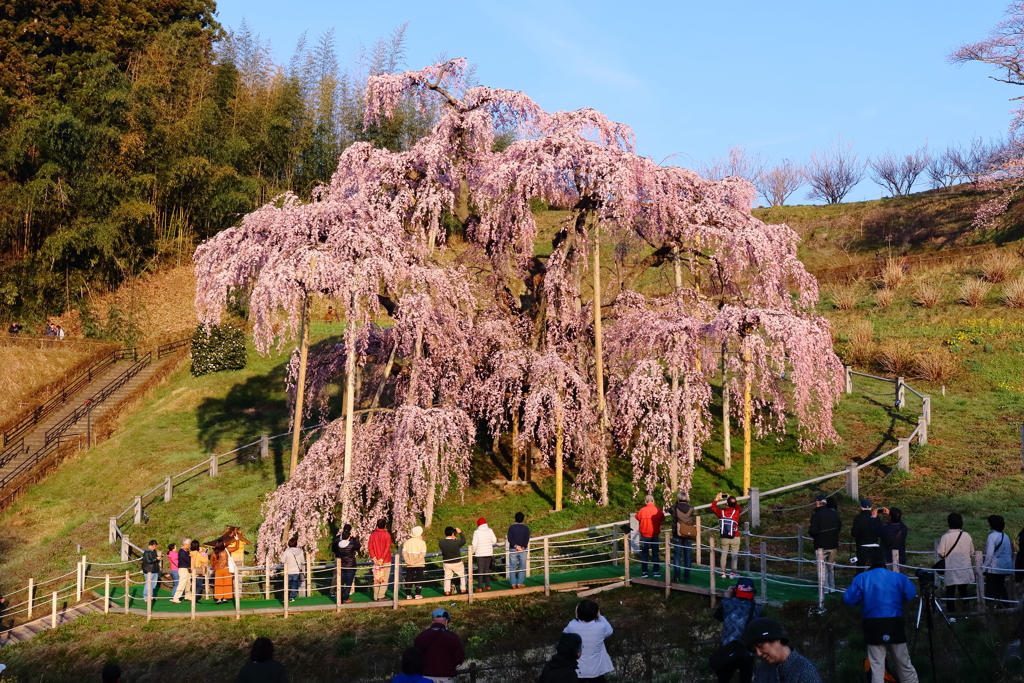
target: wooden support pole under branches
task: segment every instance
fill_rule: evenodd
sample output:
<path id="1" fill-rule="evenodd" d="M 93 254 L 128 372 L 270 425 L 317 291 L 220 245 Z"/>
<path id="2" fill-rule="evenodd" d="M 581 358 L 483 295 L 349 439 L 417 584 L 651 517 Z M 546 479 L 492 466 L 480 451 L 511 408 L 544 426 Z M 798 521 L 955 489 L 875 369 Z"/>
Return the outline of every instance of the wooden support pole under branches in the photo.
<path id="1" fill-rule="evenodd" d="M 296 389 L 296 394 L 293 418 L 293 427 L 290 464 L 288 472 L 288 478 L 293 477 L 298 464 L 304 401 L 306 370 L 308 351 L 309 325 L 309 297 L 307 293 L 303 299 L 300 322 L 299 367 Z"/>
<path id="2" fill-rule="evenodd" d="M 726 364 L 727 344 L 723 341 L 722 348 L 722 361 L 721 365 L 722 375 L 722 411 L 723 433 L 723 465 L 724 469 L 731 469 L 731 437 L 730 394 Z"/>
<path id="3" fill-rule="evenodd" d="M 558 511 L 562 510 L 563 489 L 563 441 L 564 437 L 563 424 L 563 412 L 560 405 L 556 410 L 555 472 L 555 493 L 554 510 Z"/>
<path id="4" fill-rule="evenodd" d="M 605 435 L 607 427 L 604 380 L 602 317 L 602 290 L 600 274 L 600 227 L 595 215 L 594 220 L 593 284 L 594 331 L 595 337 L 595 377 L 597 394 L 599 429 L 599 438 L 601 445 L 600 478 L 600 496 L 599 505 L 605 508 L 608 504 L 608 455 L 605 445 Z"/>
<path id="5" fill-rule="evenodd" d="M 751 482 L 751 450 L 752 428 L 752 399 L 751 395 L 752 371 L 752 361 L 750 351 L 744 348 L 742 355 L 744 368 L 743 425 L 744 438 L 743 451 L 743 492 L 749 491 Z"/>

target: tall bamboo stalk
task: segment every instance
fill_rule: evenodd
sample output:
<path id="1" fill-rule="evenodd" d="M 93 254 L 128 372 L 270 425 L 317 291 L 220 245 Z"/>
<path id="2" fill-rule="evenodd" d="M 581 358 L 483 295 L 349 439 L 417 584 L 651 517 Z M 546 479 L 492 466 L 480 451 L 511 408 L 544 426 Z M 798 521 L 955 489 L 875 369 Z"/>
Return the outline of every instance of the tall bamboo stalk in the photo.
<path id="1" fill-rule="evenodd" d="M 751 484 L 751 438 L 752 434 L 751 427 L 752 410 L 751 385 L 752 362 L 749 350 L 743 348 L 742 357 L 744 368 L 744 394 L 743 423 L 744 440 L 743 453 L 743 488 L 742 495 L 746 495 L 749 491 Z"/>
<path id="2" fill-rule="evenodd" d="M 309 298 L 308 294 L 304 296 L 301 314 L 300 327 L 300 362 L 297 382 L 293 421 L 293 428 L 290 467 L 288 474 L 289 478 L 293 477 L 298 464 L 298 457 L 301 434 L 308 349 L 309 323 Z"/>
<path id="3" fill-rule="evenodd" d="M 604 384 L 602 319 L 602 293 L 600 273 L 600 242 L 599 223 L 595 217 L 594 224 L 593 280 L 593 290 L 596 378 L 599 420 L 600 427 L 599 434 L 602 450 L 600 480 L 600 506 L 607 506 L 609 502 L 608 491 L 608 454 L 605 448 L 605 433 L 607 425 Z"/>

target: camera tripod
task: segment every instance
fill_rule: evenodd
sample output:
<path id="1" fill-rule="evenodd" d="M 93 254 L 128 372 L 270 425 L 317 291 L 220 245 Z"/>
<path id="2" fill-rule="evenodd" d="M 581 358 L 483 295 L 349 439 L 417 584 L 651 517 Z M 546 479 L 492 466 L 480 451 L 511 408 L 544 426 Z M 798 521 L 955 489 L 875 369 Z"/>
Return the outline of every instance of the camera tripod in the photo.
<path id="1" fill-rule="evenodd" d="M 936 681 L 936 668 L 934 655 L 933 634 L 933 607 L 937 610 L 956 641 L 972 665 L 977 667 L 966 647 L 959 638 L 942 608 L 938 598 L 934 594 L 935 585 L 922 579 L 918 583 L 921 592 L 915 626 L 915 637 L 914 650 L 916 647 L 917 635 L 920 631 L 922 612 L 925 617 L 925 622 L 928 633 L 929 655 L 933 683 Z"/>

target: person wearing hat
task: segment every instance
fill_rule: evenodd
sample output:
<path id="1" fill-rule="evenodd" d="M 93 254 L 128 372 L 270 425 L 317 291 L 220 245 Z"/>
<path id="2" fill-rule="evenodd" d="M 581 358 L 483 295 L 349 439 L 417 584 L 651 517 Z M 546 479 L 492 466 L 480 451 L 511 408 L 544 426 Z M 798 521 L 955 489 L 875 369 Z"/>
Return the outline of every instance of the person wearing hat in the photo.
<path id="1" fill-rule="evenodd" d="M 411 531 L 410 537 L 406 540 L 402 547 L 402 556 L 406 569 L 405 574 L 407 599 L 421 599 L 420 590 L 420 585 L 423 581 L 426 551 L 426 544 L 422 537 L 423 530 L 421 526 L 416 526 Z"/>
<path id="2" fill-rule="evenodd" d="M 497 542 L 496 534 L 489 527 L 485 518 L 481 517 L 477 520 L 478 526 L 472 537 L 471 551 L 477 562 L 477 583 L 480 591 L 489 591 L 491 582 L 491 570 L 493 559 L 493 549 Z"/>
<path id="3" fill-rule="evenodd" d="M 415 638 L 413 645 L 424 654 L 423 675 L 436 683 L 454 683 L 457 672 L 457 667 L 463 663 L 465 658 L 463 647 L 458 636 L 448 628 L 451 621 L 450 615 L 443 607 L 432 611 L 432 624 Z"/>
<path id="4" fill-rule="evenodd" d="M 545 665 L 537 683 L 569 683 L 578 681 L 577 668 L 577 663 L 582 653 L 582 639 L 578 634 L 562 632 L 556 647 L 556 653 Z"/>
<path id="5" fill-rule="evenodd" d="M 842 522 L 836 510 L 829 508 L 827 504 L 827 497 L 823 494 L 818 494 L 815 499 L 815 508 L 810 521 L 808 534 L 813 540 L 816 556 L 819 549 L 823 551 L 825 567 L 826 592 L 831 592 L 835 590 L 835 564 L 838 559 L 839 536 L 842 526 Z"/>
<path id="6" fill-rule="evenodd" d="M 898 571 L 887 571 L 882 557 L 874 557 L 869 571 L 857 575 L 843 597 L 844 602 L 851 606 L 862 605 L 863 628 L 871 669 L 872 683 L 882 683 L 885 676 L 886 656 L 896 668 L 900 683 L 918 683 L 917 673 L 910 661 L 903 615 L 903 603 L 916 598 L 916 589 L 908 577 Z"/>
<path id="7" fill-rule="evenodd" d="M 380 601 L 385 599 L 389 583 L 392 560 L 391 548 L 392 542 L 392 537 L 386 529 L 386 520 L 382 519 L 377 521 L 376 529 L 369 535 L 367 547 L 372 561 L 373 591 L 374 601 Z"/>
<path id="8" fill-rule="evenodd" d="M 466 543 L 464 536 L 460 528 L 445 527 L 445 538 L 439 541 L 438 545 L 442 555 L 444 576 L 443 585 L 445 595 L 450 595 L 452 591 L 452 578 L 457 576 L 459 580 L 459 589 L 465 593 L 466 587 L 466 569 L 461 557 L 461 549 Z"/>
<path id="9" fill-rule="evenodd" d="M 678 491 L 677 496 L 677 502 L 669 509 L 669 513 L 673 520 L 672 541 L 672 581 L 677 583 L 681 581 L 689 584 L 693 540 L 696 534 L 694 507 L 689 504 L 687 491 Z"/>
<path id="10" fill-rule="evenodd" d="M 851 532 L 856 548 L 856 563 L 860 568 L 857 573 L 861 573 L 870 567 L 872 558 L 876 556 L 881 556 L 882 551 L 879 536 L 871 528 L 871 516 L 872 505 L 870 499 L 861 499 L 859 503 L 860 511 L 855 517 L 852 524 Z"/>
<path id="11" fill-rule="evenodd" d="M 757 668 L 752 679 L 753 683 L 778 683 L 783 680 L 787 683 L 823 683 L 821 676 L 813 663 L 789 646 L 788 635 L 779 623 L 771 619 L 762 617 L 753 620 L 745 627 L 742 637 L 744 645 L 763 661 Z"/>
<path id="12" fill-rule="evenodd" d="M 725 598 L 718 606 L 713 616 L 723 623 L 721 647 L 710 657 L 711 668 L 717 674 L 719 683 L 729 683 L 737 670 L 740 674 L 740 683 L 751 683 L 754 669 L 754 661 L 741 639 L 747 623 L 763 615 L 761 608 L 755 601 L 755 592 L 753 580 L 746 578 L 741 578 L 726 591 Z"/>

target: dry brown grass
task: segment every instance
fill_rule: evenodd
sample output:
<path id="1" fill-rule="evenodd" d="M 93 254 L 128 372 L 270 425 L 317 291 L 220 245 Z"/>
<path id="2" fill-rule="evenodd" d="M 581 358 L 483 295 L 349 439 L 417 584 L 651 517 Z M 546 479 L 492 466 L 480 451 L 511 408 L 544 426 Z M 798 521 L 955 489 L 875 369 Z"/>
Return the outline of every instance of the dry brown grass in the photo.
<path id="1" fill-rule="evenodd" d="M 946 349 L 929 349 L 919 354 L 914 360 L 914 376 L 930 382 L 945 382 L 958 375 L 961 368 L 959 360 Z"/>
<path id="2" fill-rule="evenodd" d="M 876 291 L 874 297 L 876 306 L 879 308 L 886 308 L 891 305 L 894 299 L 895 295 L 894 291 L 891 289 L 881 289 Z"/>
<path id="3" fill-rule="evenodd" d="M 865 366 L 871 363 L 875 352 L 874 331 L 872 321 L 865 319 L 858 319 L 850 324 L 848 331 L 849 349 L 846 360 L 853 365 Z"/>
<path id="4" fill-rule="evenodd" d="M 975 278 L 969 278 L 960 286 L 958 301 L 968 306 L 975 307 L 982 305 L 991 288 L 990 284 L 982 280 Z"/>
<path id="5" fill-rule="evenodd" d="M 880 276 L 879 276 L 884 288 L 888 290 L 895 290 L 902 286 L 907 278 L 906 264 L 904 259 L 897 259 L 889 258 L 883 267 Z"/>
<path id="6" fill-rule="evenodd" d="M 914 350 L 910 343 L 906 340 L 900 339 L 887 339 L 879 344 L 875 359 L 878 366 L 886 373 L 897 376 L 907 376 L 914 370 L 916 361 Z"/>
<path id="7" fill-rule="evenodd" d="M 854 284 L 836 285 L 830 288 L 829 292 L 836 308 L 840 310 L 851 310 L 855 308 L 859 302 L 860 298 L 860 293 L 859 288 L 855 282 Z"/>
<path id="8" fill-rule="evenodd" d="M 1009 279 L 1015 270 L 1020 264 L 1020 259 L 1018 255 L 1008 250 L 999 250 L 990 254 L 982 261 L 981 269 L 984 279 L 990 283 L 1000 283 Z"/>
<path id="9" fill-rule="evenodd" d="M 0 376 L 0 422 L 5 424 L 25 409 L 38 404 L 48 396 L 44 388 L 58 380 L 85 360 L 89 360 L 94 350 L 84 345 L 69 344 L 65 347 L 50 349 L 39 349 L 4 346 L 0 347 L 0 365 L 3 369 Z"/>
<path id="10" fill-rule="evenodd" d="M 931 281 L 927 280 L 919 283 L 914 292 L 913 300 L 917 303 L 926 308 L 933 308 L 941 303 L 943 294 L 942 289 L 939 285 Z"/>
<path id="11" fill-rule="evenodd" d="M 1024 308 L 1024 277 L 1019 276 L 1006 283 L 1003 287 L 1001 298 L 1004 305 L 1010 308 Z"/>

